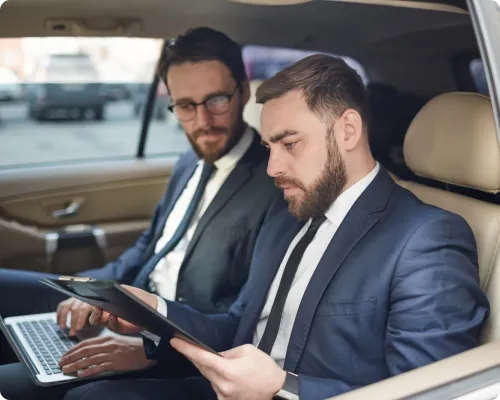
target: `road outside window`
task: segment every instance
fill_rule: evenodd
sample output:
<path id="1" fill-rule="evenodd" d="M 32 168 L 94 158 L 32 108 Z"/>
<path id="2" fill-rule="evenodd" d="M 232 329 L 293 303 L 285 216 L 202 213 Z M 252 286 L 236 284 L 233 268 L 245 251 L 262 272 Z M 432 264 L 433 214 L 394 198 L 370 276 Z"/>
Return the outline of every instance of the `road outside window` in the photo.
<path id="1" fill-rule="evenodd" d="M 37 164 L 52 164 L 95 159 L 132 158 L 136 155 L 144 106 L 163 41 L 155 39 L 117 38 L 17 38 L 11 39 L 0 39 L 0 169 Z M 167 109 L 169 99 L 165 86 L 159 85 L 149 133 L 148 142 L 149 153 L 176 154 L 184 152 L 189 145 L 177 122 Z"/>

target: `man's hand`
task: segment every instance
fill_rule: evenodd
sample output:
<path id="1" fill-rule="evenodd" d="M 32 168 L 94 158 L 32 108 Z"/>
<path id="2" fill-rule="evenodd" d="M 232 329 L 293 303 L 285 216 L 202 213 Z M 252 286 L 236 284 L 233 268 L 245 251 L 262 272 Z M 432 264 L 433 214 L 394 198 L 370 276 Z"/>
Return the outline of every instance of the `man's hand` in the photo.
<path id="1" fill-rule="evenodd" d="M 211 382 L 219 400 L 269 400 L 283 387 L 286 377 L 286 372 L 279 367 L 268 355 L 251 345 L 244 345 L 222 353 L 220 357 L 181 339 L 175 338 L 171 340 L 171 345 L 193 362 L 203 375 Z"/>
<path id="2" fill-rule="evenodd" d="M 67 317 L 69 312 L 71 312 L 71 320 L 70 327 L 69 336 L 75 336 L 77 332 L 81 331 L 87 323 L 89 315 L 91 314 L 93 307 L 90 305 L 79 300 L 75 298 L 68 298 L 68 299 L 60 303 L 57 308 L 57 321 L 59 326 L 62 331 L 67 327 Z"/>
<path id="3" fill-rule="evenodd" d="M 112 331 L 126 335 L 139 333 L 144 329 L 126 321 L 96 307 L 93 310 L 90 316 L 89 321 L 91 325 L 100 326 L 105 326 Z M 120 285 L 125 289 L 155 310 L 157 309 L 157 303 L 158 301 L 156 296 L 146 291 L 126 285 Z"/>
<path id="4" fill-rule="evenodd" d="M 143 342 L 141 338 L 122 337 L 113 337 L 105 337 L 89 339 L 82 341 L 63 355 L 59 363 L 64 373 L 68 374 L 77 373 L 78 377 L 88 377 L 105 372 L 120 371 L 132 371 L 145 369 L 155 364 L 155 361 L 146 359 L 143 346 Z"/>

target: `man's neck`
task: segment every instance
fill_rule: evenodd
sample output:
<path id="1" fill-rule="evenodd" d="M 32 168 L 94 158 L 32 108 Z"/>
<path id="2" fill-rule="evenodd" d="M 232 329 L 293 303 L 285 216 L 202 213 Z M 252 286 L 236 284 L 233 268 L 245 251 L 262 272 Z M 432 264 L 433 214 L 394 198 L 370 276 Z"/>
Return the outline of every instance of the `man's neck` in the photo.
<path id="1" fill-rule="evenodd" d="M 356 165 L 357 168 L 353 171 L 348 172 L 348 178 L 346 184 L 341 192 L 345 191 L 350 187 L 354 185 L 368 175 L 374 169 L 376 165 L 376 160 L 371 157 L 361 162 Z"/>
<path id="2" fill-rule="evenodd" d="M 225 156 L 239 143 L 243 136 L 248 126 L 243 120 L 239 128 L 234 129 L 236 130 L 235 134 L 231 137 L 230 141 L 225 149 L 219 156 L 215 162 L 219 160 Z"/>
<path id="3" fill-rule="evenodd" d="M 215 166 L 219 169 L 224 169 L 234 167 L 241 159 L 251 146 L 254 138 L 254 133 L 248 128 L 246 130 L 238 141 L 225 156 L 219 158 L 214 162 Z"/>

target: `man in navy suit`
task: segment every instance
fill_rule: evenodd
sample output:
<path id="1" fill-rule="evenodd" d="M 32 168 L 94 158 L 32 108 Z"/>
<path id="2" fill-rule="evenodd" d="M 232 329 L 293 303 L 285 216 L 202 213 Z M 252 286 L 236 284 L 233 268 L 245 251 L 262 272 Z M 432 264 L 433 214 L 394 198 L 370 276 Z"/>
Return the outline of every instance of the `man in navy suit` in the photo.
<path id="1" fill-rule="evenodd" d="M 266 173 L 267 151 L 261 144 L 260 135 L 243 121 L 243 109 L 250 95 L 240 46 L 222 33 L 204 27 L 193 29 L 171 41 L 165 48 L 160 74 L 167 85 L 172 99 L 172 110 L 181 122 L 193 149 L 180 157 L 170 178 L 166 192 L 153 214 L 150 226 L 119 259 L 101 268 L 85 271 L 81 275 L 114 280 L 150 291 L 170 300 L 186 304 L 206 313 L 226 312 L 237 297 L 247 279 L 254 245 L 261 228 L 277 211 L 287 207 L 282 194 Z M 39 283 L 44 274 L 0 269 L 0 314 L 4 317 L 53 311 L 57 308 L 60 325 L 65 327 L 67 314 L 71 312 L 71 336 L 82 328 L 90 315 L 91 307 L 73 298 L 66 300 L 57 292 Z M 92 352 L 93 359 L 87 361 L 95 367 L 86 371 L 90 376 L 100 372 L 141 370 L 152 365 L 152 361 L 146 359 L 142 339 L 133 337 L 110 337 L 84 341 L 80 346 Z M 21 391 L 30 386 L 21 366 L 0 367 L 0 391 L 10 399 L 24 398 Z M 95 357 L 102 361 L 96 364 Z"/>
<path id="2" fill-rule="evenodd" d="M 249 280 L 227 314 L 209 315 L 134 288 L 129 290 L 222 355 L 216 355 L 178 338 L 157 337 L 96 308 L 90 318 L 92 324 L 105 324 L 117 331 L 144 334 L 148 356 L 166 365 L 173 360 L 176 350 L 191 360 L 205 377 L 181 380 L 103 381 L 86 385 L 68 393 L 67 400 L 100 398 L 167 399 L 270 399 L 274 397 L 291 399 L 322 399 L 366 385 L 470 349 L 478 344 L 478 333 L 489 312 L 489 303 L 479 286 L 477 250 L 471 229 L 461 217 L 421 202 L 413 194 L 397 185 L 372 157 L 368 143 L 369 113 L 364 86 L 359 76 L 340 59 L 324 55 L 316 55 L 303 59 L 264 83 L 257 91 L 257 100 L 264 104 L 261 117 L 263 143 L 271 150 L 267 172 L 283 190 L 291 212 L 281 211 L 263 228 L 255 247 Z"/>

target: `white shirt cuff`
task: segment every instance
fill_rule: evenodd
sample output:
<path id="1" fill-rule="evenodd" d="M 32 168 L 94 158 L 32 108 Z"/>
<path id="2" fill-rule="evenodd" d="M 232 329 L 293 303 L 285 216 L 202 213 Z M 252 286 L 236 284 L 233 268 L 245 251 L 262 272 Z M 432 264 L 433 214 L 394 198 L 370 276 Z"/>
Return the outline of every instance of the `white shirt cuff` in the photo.
<path id="1" fill-rule="evenodd" d="M 166 318 L 167 316 L 167 304 L 165 300 L 161 297 L 160 296 L 156 296 L 157 298 L 157 309 L 156 311 L 164 317 Z"/>
<path id="2" fill-rule="evenodd" d="M 156 295 L 157 299 L 157 307 L 156 311 L 160 314 L 166 318 L 167 316 L 167 304 L 165 300 L 161 297 Z M 158 346 L 161 339 L 162 338 L 158 336 L 147 331 L 142 331 L 142 335 L 154 342 L 156 346 Z"/>

